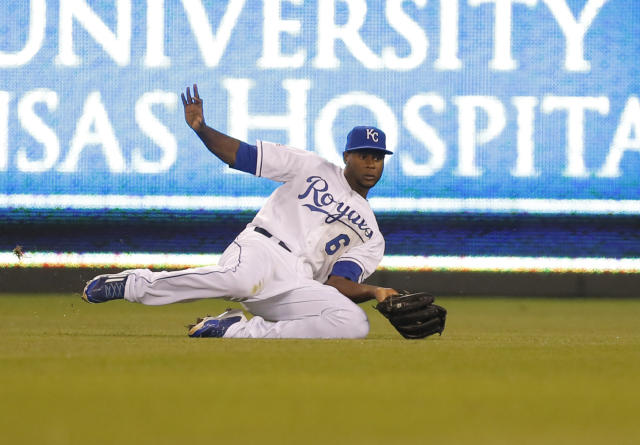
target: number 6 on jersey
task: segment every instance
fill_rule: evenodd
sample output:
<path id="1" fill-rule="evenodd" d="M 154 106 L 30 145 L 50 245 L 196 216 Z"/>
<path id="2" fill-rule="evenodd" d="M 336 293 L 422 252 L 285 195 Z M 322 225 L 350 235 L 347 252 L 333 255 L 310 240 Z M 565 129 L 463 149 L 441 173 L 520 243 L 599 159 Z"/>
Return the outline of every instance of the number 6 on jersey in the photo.
<path id="1" fill-rule="evenodd" d="M 344 246 L 348 246 L 350 242 L 350 238 L 345 234 L 341 234 L 329 241 L 325 246 L 325 251 L 328 255 L 332 255 L 336 253 L 340 248 Z M 342 240 L 342 245 L 341 243 Z"/>

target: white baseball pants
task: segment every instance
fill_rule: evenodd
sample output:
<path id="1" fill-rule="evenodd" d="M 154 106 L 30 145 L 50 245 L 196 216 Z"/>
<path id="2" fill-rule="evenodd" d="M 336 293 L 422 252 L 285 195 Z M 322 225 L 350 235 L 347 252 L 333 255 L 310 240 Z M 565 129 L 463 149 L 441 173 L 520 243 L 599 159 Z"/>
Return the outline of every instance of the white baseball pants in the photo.
<path id="1" fill-rule="evenodd" d="M 210 298 L 220 298 L 241 302 L 248 311 L 254 315 L 249 321 L 236 323 L 229 328 L 223 337 L 230 338 L 364 338 L 369 332 L 368 320 L 363 310 L 333 287 L 322 284 L 312 279 L 310 266 L 301 259 L 277 244 L 278 240 L 266 237 L 248 227 L 227 248 L 221 257 L 218 265 L 168 272 L 153 272 L 147 269 L 137 269 L 125 271 L 129 275 L 125 290 L 125 300 L 149 305 L 161 305 Z"/>

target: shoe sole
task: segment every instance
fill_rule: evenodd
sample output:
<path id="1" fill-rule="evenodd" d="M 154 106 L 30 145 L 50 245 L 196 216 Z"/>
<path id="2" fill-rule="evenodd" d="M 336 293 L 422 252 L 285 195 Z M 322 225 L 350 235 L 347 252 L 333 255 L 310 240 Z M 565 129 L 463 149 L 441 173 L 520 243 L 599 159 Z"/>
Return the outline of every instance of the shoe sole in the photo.
<path id="1" fill-rule="evenodd" d="M 90 283 L 94 281 L 94 279 L 92 279 L 87 281 L 83 291 L 82 299 L 86 302 L 92 304 L 96 304 L 92 302 L 91 302 L 88 297 L 86 292 L 88 287 Z M 97 276 L 96 278 L 98 278 Z"/>

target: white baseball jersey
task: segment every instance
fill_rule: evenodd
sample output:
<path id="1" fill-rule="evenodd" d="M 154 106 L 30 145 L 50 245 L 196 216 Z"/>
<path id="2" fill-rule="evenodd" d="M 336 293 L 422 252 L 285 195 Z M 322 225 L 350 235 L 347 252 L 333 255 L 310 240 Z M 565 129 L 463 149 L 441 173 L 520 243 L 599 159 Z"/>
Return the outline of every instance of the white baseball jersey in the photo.
<path id="1" fill-rule="evenodd" d="M 258 141 L 255 157 L 251 162 L 247 162 L 247 149 L 255 147 L 242 144 L 234 168 L 283 183 L 271 195 L 249 226 L 261 227 L 285 243 L 294 254 L 302 258 L 310 265 L 314 280 L 324 283 L 331 274 L 345 277 L 360 283 L 374 271 L 383 257 L 385 244 L 374 215 L 366 199 L 351 189 L 344 175 L 343 169 L 331 163 L 314 153 L 274 143 Z"/>

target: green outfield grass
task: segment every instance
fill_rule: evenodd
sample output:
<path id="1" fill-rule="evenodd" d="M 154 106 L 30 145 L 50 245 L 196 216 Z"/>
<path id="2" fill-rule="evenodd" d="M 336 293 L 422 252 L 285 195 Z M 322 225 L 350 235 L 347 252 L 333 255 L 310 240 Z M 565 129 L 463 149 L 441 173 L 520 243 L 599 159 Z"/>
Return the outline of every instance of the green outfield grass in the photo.
<path id="1" fill-rule="evenodd" d="M 445 335 L 418 341 L 404 340 L 364 303 L 372 324 L 369 339 L 340 341 L 189 339 L 184 326 L 198 316 L 223 310 L 226 302 L 210 301 L 161 307 L 146 307 L 121 301 L 98 305 L 85 304 L 77 295 L 0 295 L 0 438 L 3 444 L 178 444 L 182 443 L 389 444 L 640 444 L 640 300 L 590 300 L 438 298 L 450 313 Z"/>

